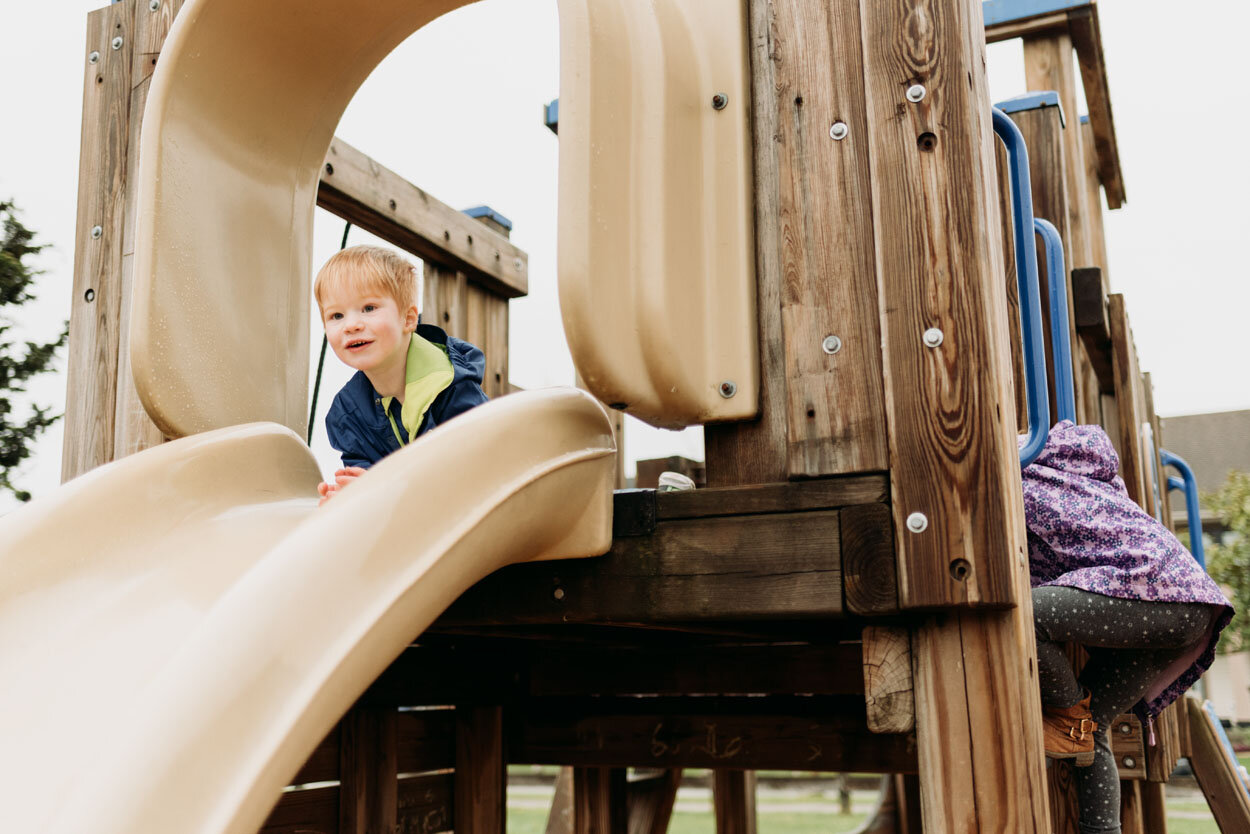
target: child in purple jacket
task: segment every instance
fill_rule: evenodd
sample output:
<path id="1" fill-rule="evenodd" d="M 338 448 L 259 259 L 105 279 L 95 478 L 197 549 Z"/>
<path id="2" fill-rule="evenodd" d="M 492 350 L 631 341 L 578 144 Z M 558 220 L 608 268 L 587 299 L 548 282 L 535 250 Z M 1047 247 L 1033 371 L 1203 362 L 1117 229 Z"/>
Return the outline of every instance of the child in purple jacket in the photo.
<path id="1" fill-rule="evenodd" d="M 1116 764 L 1109 746 L 1106 727 L 1115 716 L 1132 708 L 1147 729 L 1150 743 L 1154 743 L 1153 718 L 1194 683 L 1212 663 L 1219 633 L 1230 620 L 1234 610 L 1214 582 L 1166 528 L 1131 500 L 1118 473 L 1119 460 L 1109 438 L 1100 427 L 1062 421 L 1052 428 L 1042 454 L 1022 472 L 1047 757 L 1075 759 L 1081 834 L 1119 834 L 1120 788 Z M 1069 641 L 1085 646 L 1091 658 L 1077 677 L 1062 647 Z"/>

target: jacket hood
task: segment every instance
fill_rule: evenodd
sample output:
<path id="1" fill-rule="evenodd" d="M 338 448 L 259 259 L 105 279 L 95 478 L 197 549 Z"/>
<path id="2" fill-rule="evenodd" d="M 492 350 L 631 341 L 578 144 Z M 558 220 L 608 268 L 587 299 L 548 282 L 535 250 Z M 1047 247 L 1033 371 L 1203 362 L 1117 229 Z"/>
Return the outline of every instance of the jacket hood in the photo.
<path id="1" fill-rule="evenodd" d="M 1106 434 L 1100 427 L 1091 425 L 1078 425 L 1066 420 L 1056 424 L 1051 428 L 1044 448 L 1033 464 L 1061 470 L 1067 473 L 1084 476 L 1112 484 L 1118 476 L 1119 466 L 1118 455 Z"/>

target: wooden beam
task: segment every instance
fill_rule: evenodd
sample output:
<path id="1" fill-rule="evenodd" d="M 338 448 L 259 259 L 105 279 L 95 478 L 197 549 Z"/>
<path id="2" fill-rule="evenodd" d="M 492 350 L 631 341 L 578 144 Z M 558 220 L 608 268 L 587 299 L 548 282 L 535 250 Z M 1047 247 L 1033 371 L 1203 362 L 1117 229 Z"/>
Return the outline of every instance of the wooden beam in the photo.
<path id="1" fill-rule="evenodd" d="M 868 772 L 916 772 L 914 738 L 906 734 L 875 734 L 868 731 L 862 696 L 813 697 L 697 698 L 530 698 L 509 714 L 509 757 L 512 762 L 531 764 L 571 764 L 584 767 L 621 767 L 773 769 Z"/>
<path id="2" fill-rule="evenodd" d="M 874 474 L 785 483 L 715 488 L 660 493 L 656 494 L 656 517 L 662 520 L 820 510 L 886 501 L 888 494 L 888 483 L 885 474 Z"/>
<path id="3" fill-rule="evenodd" d="M 479 283 L 495 294 L 508 298 L 522 296 L 528 293 L 528 256 L 502 235 L 439 201 L 336 137 L 328 151 L 317 196 L 319 206 L 413 254 L 446 267 L 463 271 L 471 282 Z"/>
<path id="4" fill-rule="evenodd" d="M 677 794 L 682 778 L 682 771 L 677 768 L 639 773 L 627 785 L 627 796 L 628 834 L 667 834 Z"/>
<path id="5" fill-rule="evenodd" d="M 595 767 L 575 767 L 573 776 L 574 792 L 574 834 L 628 834 L 628 811 L 626 801 L 626 772 L 624 768 Z"/>
<path id="6" fill-rule="evenodd" d="M 863 664 L 865 697 L 868 729 L 876 733 L 905 733 L 915 730 L 915 708 L 910 639 L 907 629 L 896 627 L 865 627 L 863 634 Z"/>
<path id="7" fill-rule="evenodd" d="M 838 512 L 830 511 L 687 519 L 661 522 L 651 536 L 616 539 L 609 554 L 593 559 L 531 563 L 503 568 L 470 589 L 436 622 L 436 626 L 562 623 L 654 623 L 768 619 L 832 618 L 844 615 Z"/>
<path id="8" fill-rule="evenodd" d="M 506 775 L 503 732 L 503 708 L 498 706 L 461 705 L 456 707 L 456 752 L 454 790 L 455 822 L 457 834 L 504 834 L 506 822 Z M 375 831 L 391 831 L 391 828 L 382 828 Z"/>
<path id="9" fill-rule="evenodd" d="M 1185 703 L 1187 710 L 1192 750 L 1189 758 L 1196 777 L 1214 817 L 1222 832 L 1250 831 L 1250 796 L 1236 769 L 1237 764 L 1222 745 L 1215 725 L 1197 697 L 1185 696 Z"/>
<path id="10" fill-rule="evenodd" d="M 1135 781 L 1121 781 L 1121 803 L 1120 814 L 1121 834 L 1145 834 L 1142 824 L 1142 811 L 1141 782 Z"/>
<path id="11" fill-rule="evenodd" d="M 67 391 L 62 462 L 63 482 L 113 459 L 121 292 L 120 282 L 125 228 L 125 200 L 127 177 L 133 175 L 128 154 L 131 113 L 132 44 L 135 2 L 113 4 L 88 14 L 86 44 L 82 54 L 84 72 L 75 261 L 67 356 Z M 113 38 L 121 38 L 122 49 L 112 49 Z"/>
<path id="12" fill-rule="evenodd" d="M 1105 293 L 1105 280 L 1100 269 L 1095 266 L 1071 270 L 1073 302 L 1073 319 L 1076 330 L 1086 347 L 1088 356 L 1097 375 L 1100 393 L 1113 394 L 1115 390 L 1110 327 L 1107 311 L 1107 297 Z"/>
<path id="13" fill-rule="evenodd" d="M 574 767 L 562 766 L 559 770 L 555 783 L 553 799 L 549 812 L 544 834 L 573 834 L 574 826 Z"/>
<path id="14" fill-rule="evenodd" d="M 716 827 L 716 834 L 757 834 L 756 800 L 757 784 L 756 774 L 752 771 L 718 769 L 713 771 L 713 798 Z"/>
<path id="15" fill-rule="evenodd" d="M 867 616 L 895 614 L 899 611 L 897 569 L 894 551 L 894 538 L 890 507 L 882 502 L 844 507 L 839 511 L 845 604 L 849 613 Z"/>
<path id="16" fill-rule="evenodd" d="M 1113 720 L 1108 730 L 1109 740 L 1121 780 L 1130 781 L 1138 781 L 1146 778 L 1146 746 L 1140 722 L 1133 714 L 1122 714 Z"/>
<path id="17" fill-rule="evenodd" d="M 1120 294 L 1112 294 L 1108 300 L 1108 311 L 1111 328 L 1116 399 L 1120 434 L 1118 448 L 1122 474 L 1129 496 L 1142 507 L 1146 506 L 1146 482 L 1141 452 L 1140 431 L 1145 415 L 1139 405 L 1140 371 L 1124 296 Z"/>
<path id="18" fill-rule="evenodd" d="M 338 834 L 369 834 L 380 831 L 394 831 L 397 823 L 398 799 L 398 738 L 397 731 L 398 711 L 392 707 L 354 707 L 341 722 L 339 818 Z"/>
<path id="19" fill-rule="evenodd" d="M 1077 53 L 1093 136 L 1099 176 L 1104 189 L 1108 206 L 1112 210 L 1120 208 L 1127 200 L 1119 158 L 1101 37 L 1096 7 L 1092 5 L 1069 12 L 1069 28 L 1072 41 Z"/>

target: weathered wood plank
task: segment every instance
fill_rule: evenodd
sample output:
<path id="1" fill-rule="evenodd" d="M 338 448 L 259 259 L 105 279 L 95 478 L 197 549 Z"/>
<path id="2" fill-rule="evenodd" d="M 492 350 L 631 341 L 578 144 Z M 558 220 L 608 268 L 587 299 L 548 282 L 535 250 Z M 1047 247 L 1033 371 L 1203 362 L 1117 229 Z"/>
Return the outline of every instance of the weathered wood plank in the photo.
<path id="1" fill-rule="evenodd" d="M 1074 129 L 1063 131 L 1063 138 L 1065 166 L 1064 173 L 1067 197 L 1069 245 L 1067 249 L 1068 269 L 1093 265 L 1092 251 L 1085 219 L 1090 213 L 1084 179 L 1084 154 L 1079 132 L 1075 129 L 1078 111 L 1076 104 L 1076 80 L 1073 67 L 1073 44 L 1068 32 L 1056 32 L 1043 35 L 1030 36 L 1023 39 L 1026 82 L 1029 90 L 1053 90 L 1058 93 L 1061 107 Z M 1057 224 L 1055 217 L 1046 217 Z"/>
<path id="2" fill-rule="evenodd" d="M 1121 807 L 1120 812 L 1121 834 L 1144 834 L 1142 822 L 1142 814 L 1141 781 L 1121 781 Z"/>
<path id="3" fill-rule="evenodd" d="M 1250 801 L 1235 769 L 1235 764 L 1227 755 L 1200 701 L 1192 696 L 1185 697 L 1192 749 L 1190 759 L 1193 770 L 1210 808 L 1222 832 L 1230 832 L 1250 830 Z"/>
<path id="4" fill-rule="evenodd" d="M 862 3 L 868 106 L 868 134 L 872 176 L 877 273 L 880 283 L 893 502 L 899 567 L 900 603 L 904 609 L 956 605 L 1010 605 L 1016 601 L 1010 557 L 1022 535 L 1014 419 L 1007 418 L 1013 405 L 1006 307 L 994 161 L 980 5 L 966 0 L 954 3 L 909 0 L 895 4 Z M 945 340 L 937 347 L 928 347 L 922 337 L 929 328 L 941 328 Z M 907 518 L 921 512 L 928 522 L 923 532 L 907 532 Z M 922 85 L 927 93 L 914 103 L 904 96 L 912 85 Z"/>
<path id="5" fill-rule="evenodd" d="M 454 768 L 456 760 L 456 715 L 453 709 L 424 709 L 416 711 L 397 711 L 397 768 L 399 773 L 416 773 Z M 449 670 L 427 669 L 426 674 L 448 674 Z"/>
<path id="6" fill-rule="evenodd" d="M 453 805 L 454 778 L 451 774 L 440 773 L 401 778 L 398 785 L 398 828 L 396 834 L 439 834 L 455 829 Z"/>
<path id="7" fill-rule="evenodd" d="M 652 536 L 617 539 L 608 555 L 594 559 L 514 565 L 497 572 L 471 588 L 437 621 L 436 626 L 537 623 L 652 623 L 777 618 L 794 619 L 842 616 L 842 579 L 837 510 L 668 521 L 659 525 Z"/>
<path id="8" fill-rule="evenodd" d="M 398 803 L 397 734 L 398 713 L 394 708 L 364 706 L 351 709 L 340 723 L 339 834 L 368 834 L 379 831 L 392 831 L 396 828 Z"/>
<path id="9" fill-rule="evenodd" d="M 758 514 L 826 509 L 881 502 L 888 498 L 888 483 L 885 475 L 862 475 L 818 480 L 735 487 L 716 487 L 697 490 L 660 493 L 656 496 L 657 519 L 670 520 L 731 515 Z"/>
<path id="10" fill-rule="evenodd" d="M 777 132 L 771 137 L 778 159 L 777 221 L 780 250 L 782 331 L 787 391 L 788 475 L 809 477 L 887 469 L 888 465 L 872 223 L 859 16 L 856 4 L 828 5 L 793 0 L 773 0 L 771 27 L 778 34 L 772 53 L 775 95 L 755 106 L 776 108 Z M 832 123 L 844 124 L 847 133 L 838 140 L 830 137 Z M 821 346 L 829 335 L 841 342 L 836 354 Z"/>
<path id="11" fill-rule="evenodd" d="M 545 829 L 545 834 L 573 834 L 574 778 L 574 767 L 562 766 L 558 773 L 554 790 L 554 794 Z"/>
<path id="12" fill-rule="evenodd" d="M 1111 350 L 1110 327 L 1107 315 L 1107 297 L 1105 291 L 1105 280 L 1101 269 L 1094 267 L 1077 268 L 1071 272 L 1073 300 L 1073 319 L 1077 332 L 1087 349 L 1087 356 L 1097 375 L 1100 393 L 1105 394 L 1114 394 L 1114 374 Z"/>
<path id="13" fill-rule="evenodd" d="M 1012 219 L 1011 188 L 1009 176 L 1009 164 L 1005 146 L 1000 142 L 995 143 L 996 170 L 998 177 L 998 206 L 1003 245 L 1004 278 L 1007 312 L 1008 336 L 1011 353 L 1012 380 L 1018 433 L 1028 433 L 1027 388 L 1024 374 L 1023 343 L 1021 331 L 1019 289 L 1015 258 L 1015 245 Z"/>
<path id="14" fill-rule="evenodd" d="M 1136 390 L 1140 385 L 1140 373 L 1123 294 L 1114 294 L 1108 297 L 1108 312 L 1111 328 L 1112 350 L 1119 432 L 1119 452 L 1122 474 L 1129 496 L 1140 505 L 1146 506 L 1145 474 L 1142 465 L 1140 430 L 1144 416 L 1139 410 Z"/>
<path id="15" fill-rule="evenodd" d="M 847 610 L 852 614 L 877 615 L 896 613 L 899 609 L 897 567 L 894 555 L 894 537 L 890 508 L 885 503 L 848 505 L 840 510 L 840 524 L 844 593 Z"/>
<path id="16" fill-rule="evenodd" d="M 1144 834 L 1167 834 L 1167 815 L 1164 783 L 1148 781 L 1141 784 L 1142 812 L 1142 821 Z"/>
<path id="17" fill-rule="evenodd" d="M 1133 714 L 1123 714 L 1113 719 L 1109 728 L 1109 739 L 1121 780 L 1140 780 L 1146 778 L 1146 767 L 1145 740 L 1140 722 Z"/>
<path id="18" fill-rule="evenodd" d="M 1053 834 L 1079 834 L 1079 810 L 1072 762 L 1060 760 L 1049 762 L 1048 772 L 1049 804 L 1052 822 Z"/>
<path id="19" fill-rule="evenodd" d="M 284 792 L 257 834 L 335 834 L 339 832 L 338 819 L 339 787 L 333 786 L 306 790 L 296 790 Z"/>
<path id="20" fill-rule="evenodd" d="M 1066 12 L 1056 12 L 1030 18 L 1013 20 L 987 26 L 985 32 L 987 44 L 1034 35 L 1047 34 L 1065 30 L 1069 24 Z"/>
<path id="21" fill-rule="evenodd" d="M 863 670 L 868 729 L 876 733 L 906 733 L 915 729 L 915 708 L 910 637 L 906 627 L 865 627 L 863 634 Z"/>
<path id="22" fill-rule="evenodd" d="M 1093 265 L 1101 269 L 1104 280 L 1104 296 L 1107 292 L 1105 281 L 1108 271 L 1108 263 L 1105 238 L 1105 227 L 1103 213 L 1103 195 L 1098 169 L 1098 159 L 1092 125 L 1087 117 L 1080 117 L 1078 127 L 1085 165 L 1084 180 L 1086 195 L 1086 205 L 1089 210 L 1087 220 Z"/>
<path id="23" fill-rule="evenodd" d="M 879 772 L 916 772 L 914 739 L 909 735 L 872 734 L 867 729 L 862 696 L 833 697 L 684 699 L 648 698 L 531 699 L 509 717 L 509 759 L 515 763 L 568 764 L 591 767 L 692 767 Z"/>
<path id="24" fill-rule="evenodd" d="M 1108 207 L 1113 210 L 1121 207 L 1126 200 L 1125 188 L 1119 159 L 1100 30 L 1096 7 L 1092 4 L 1086 8 L 1069 11 L 1069 30 L 1080 68 L 1085 96 L 1088 107 L 1099 178 L 1104 186 Z"/>
<path id="25" fill-rule="evenodd" d="M 317 197 L 317 205 L 423 259 L 464 271 L 471 280 L 506 298 L 522 296 L 528 292 L 528 255 L 505 237 L 464 214 L 449 207 L 336 137 L 328 150 Z"/>
<path id="26" fill-rule="evenodd" d="M 756 802 L 757 777 L 753 771 L 731 770 L 718 769 L 713 771 L 713 802 L 716 827 L 716 834 L 757 834 Z"/>
<path id="27" fill-rule="evenodd" d="M 722 486 L 779 482 L 787 479 L 787 450 L 786 377 L 781 308 L 782 276 L 781 270 L 778 191 L 780 180 L 777 135 L 779 128 L 774 58 L 779 33 L 774 29 L 772 0 L 748 0 L 751 78 L 755 215 L 757 317 L 760 351 L 760 417 L 753 421 L 708 425 L 704 430 L 708 486 Z"/>
<path id="28" fill-rule="evenodd" d="M 574 834 L 628 834 L 628 812 L 626 802 L 626 772 L 624 768 L 593 767 L 575 767 L 574 772 Z"/>
<path id="29" fill-rule="evenodd" d="M 498 706 L 458 705 L 456 709 L 456 751 L 454 793 L 454 811 L 457 834 L 504 834 L 506 813 L 506 774 L 503 732 L 503 708 Z"/>
<path id="30" fill-rule="evenodd" d="M 88 14 L 86 47 L 83 52 L 84 83 L 73 288 L 67 356 L 67 391 L 61 480 L 66 481 L 113 459 L 122 265 L 130 123 L 132 45 L 135 3 L 119 3 Z M 112 49 L 113 39 L 121 37 L 122 48 Z"/>

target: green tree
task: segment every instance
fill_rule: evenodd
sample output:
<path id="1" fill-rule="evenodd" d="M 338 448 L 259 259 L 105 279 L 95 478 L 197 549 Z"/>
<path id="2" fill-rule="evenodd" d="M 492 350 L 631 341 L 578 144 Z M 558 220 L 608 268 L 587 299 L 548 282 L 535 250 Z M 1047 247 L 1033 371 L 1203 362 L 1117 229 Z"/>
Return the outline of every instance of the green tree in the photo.
<path id="1" fill-rule="evenodd" d="M 1203 505 L 1215 512 L 1227 530 L 1222 543 L 1208 547 L 1207 558 L 1210 574 L 1218 583 L 1232 591 L 1232 602 L 1238 612 L 1221 641 L 1220 649 L 1224 651 L 1236 651 L 1250 644 L 1250 619 L 1246 612 L 1250 611 L 1250 473 L 1231 472 L 1225 483 L 1217 492 L 1202 497 Z"/>
<path id="2" fill-rule="evenodd" d="M 29 501 L 30 493 L 15 486 L 11 480 L 17 466 L 30 456 L 34 439 L 60 417 L 45 407 L 33 404 L 24 419 L 14 413 L 13 395 L 25 394 L 27 381 L 32 377 L 49 370 L 57 351 L 67 341 L 68 327 L 64 327 L 56 340 L 45 343 L 26 341 L 21 346 L 11 340 L 12 319 L 9 311 L 33 299 L 32 284 L 41 272 L 23 260 L 38 253 L 46 245 L 34 243 L 34 233 L 21 224 L 12 201 L 0 201 L 0 217 L 3 223 L 0 233 L 0 491 L 9 490 L 19 501 Z"/>

